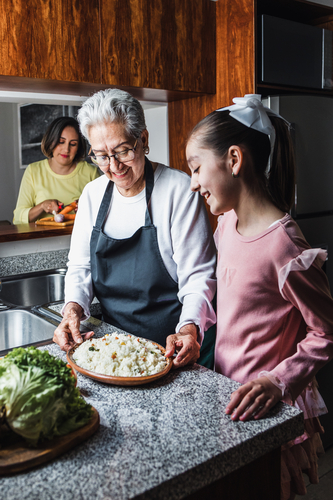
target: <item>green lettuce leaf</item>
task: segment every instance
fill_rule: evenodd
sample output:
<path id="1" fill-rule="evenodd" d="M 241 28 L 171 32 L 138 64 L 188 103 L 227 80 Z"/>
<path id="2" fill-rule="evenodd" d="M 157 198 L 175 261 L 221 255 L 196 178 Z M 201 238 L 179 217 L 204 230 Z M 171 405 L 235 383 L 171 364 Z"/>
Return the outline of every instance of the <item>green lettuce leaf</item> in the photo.
<path id="1" fill-rule="evenodd" d="M 12 351 L 0 361 L 0 407 L 4 405 L 6 413 L 6 422 L 14 432 L 21 435 L 28 442 L 33 445 L 45 439 L 51 439 L 56 436 L 64 435 L 77 429 L 88 423 L 92 415 L 92 407 L 84 401 L 75 385 L 75 381 L 71 369 L 61 360 L 52 356 L 46 351 L 41 351 L 33 347 L 26 348 L 19 348 Z"/>

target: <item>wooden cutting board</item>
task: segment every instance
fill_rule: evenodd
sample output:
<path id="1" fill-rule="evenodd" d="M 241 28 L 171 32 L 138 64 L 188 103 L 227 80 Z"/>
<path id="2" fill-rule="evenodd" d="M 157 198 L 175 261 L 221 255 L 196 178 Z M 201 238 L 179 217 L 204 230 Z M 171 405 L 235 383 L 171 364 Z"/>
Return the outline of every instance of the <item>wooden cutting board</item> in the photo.
<path id="1" fill-rule="evenodd" d="M 69 226 L 74 224 L 74 220 L 68 220 L 60 223 L 58 222 L 52 221 L 38 220 L 34 223 L 37 225 L 49 225 L 59 227 L 64 227 Z"/>
<path id="2" fill-rule="evenodd" d="M 89 438 L 92 434 L 96 432 L 99 426 L 99 415 L 96 409 L 93 407 L 93 415 L 91 421 L 83 427 L 65 436 L 55 438 L 49 441 L 45 441 L 36 448 L 30 448 L 20 436 L 15 435 L 14 439 L 2 448 L 0 446 L 0 476 L 20 472 L 31 468 L 51 460 L 71 449 L 80 443 Z"/>

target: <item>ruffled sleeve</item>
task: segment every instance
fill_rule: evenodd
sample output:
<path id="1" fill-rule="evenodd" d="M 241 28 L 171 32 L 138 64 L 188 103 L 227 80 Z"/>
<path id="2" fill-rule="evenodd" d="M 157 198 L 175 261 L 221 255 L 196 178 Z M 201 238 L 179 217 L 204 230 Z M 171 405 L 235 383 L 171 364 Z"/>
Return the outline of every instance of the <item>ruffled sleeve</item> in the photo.
<path id="1" fill-rule="evenodd" d="M 291 260 L 284 266 L 280 269 L 278 277 L 279 289 L 281 294 L 283 295 L 283 289 L 290 272 L 295 271 L 303 271 L 309 269 L 315 260 L 316 259 L 319 266 L 322 267 L 324 263 L 327 259 L 327 251 L 318 247 L 317 249 L 306 249 L 299 255 L 295 258 Z"/>
<path id="2" fill-rule="evenodd" d="M 270 373 L 286 385 L 287 394 L 290 394 L 291 401 L 295 401 L 305 388 L 311 384 L 315 375 L 333 356 L 333 300 L 330 292 L 327 278 L 321 267 L 326 258 L 326 251 L 319 249 L 306 249 L 280 269 L 278 276 L 279 287 L 282 297 L 297 309 L 300 313 L 298 322 L 305 322 L 306 337 L 297 339 L 297 348 L 295 353 L 281 361 Z M 285 321 L 291 321 L 291 315 Z M 297 329 L 297 323 L 293 324 Z"/>

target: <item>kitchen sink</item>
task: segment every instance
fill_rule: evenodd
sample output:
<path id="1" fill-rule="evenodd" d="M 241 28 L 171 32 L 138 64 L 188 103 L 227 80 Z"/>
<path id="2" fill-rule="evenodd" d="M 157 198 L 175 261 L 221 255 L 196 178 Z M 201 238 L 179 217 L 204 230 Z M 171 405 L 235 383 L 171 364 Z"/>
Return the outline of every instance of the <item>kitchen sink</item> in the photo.
<path id="1" fill-rule="evenodd" d="M 6 304 L 23 307 L 28 307 L 64 300 L 64 282 L 66 273 L 66 269 L 54 269 L 29 273 L 1 278 L 0 285 L 0 301 Z"/>
<path id="2" fill-rule="evenodd" d="M 54 331 L 62 319 L 60 313 L 52 309 L 51 304 L 64 301 L 64 284 L 66 269 L 57 269 L 41 271 L 6 277 L 0 279 L 0 357 L 15 347 L 26 347 L 30 345 L 41 346 L 52 342 Z M 80 328 L 81 333 L 85 333 L 90 330 L 81 323 Z"/>
<path id="3" fill-rule="evenodd" d="M 54 331 L 58 323 L 50 319 L 48 320 L 28 310 L 18 309 L 10 309 L 0 312 L 0 356 L 4 355 L 10 350 L 17 347 L 32 345 L 42 345 L 50 343 L 53 337 Z"/>

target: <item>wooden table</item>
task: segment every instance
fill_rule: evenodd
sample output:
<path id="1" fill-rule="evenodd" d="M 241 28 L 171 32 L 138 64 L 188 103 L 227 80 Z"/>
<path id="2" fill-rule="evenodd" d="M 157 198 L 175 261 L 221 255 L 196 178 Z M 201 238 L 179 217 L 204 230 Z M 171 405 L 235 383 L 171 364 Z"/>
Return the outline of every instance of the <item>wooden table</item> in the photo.
<path id="1" fill-rule="evenodd" d="M 38 226 L 34 223 L 27 223 L 29 224 L 9 225 L 0 225 L 0 243 L 5 242 L 17 241 L 30 240 L 40 238 L 47 238 L 55 236 L 71 235 L 73 226 L 60 227 L 52 226 Z"/>

